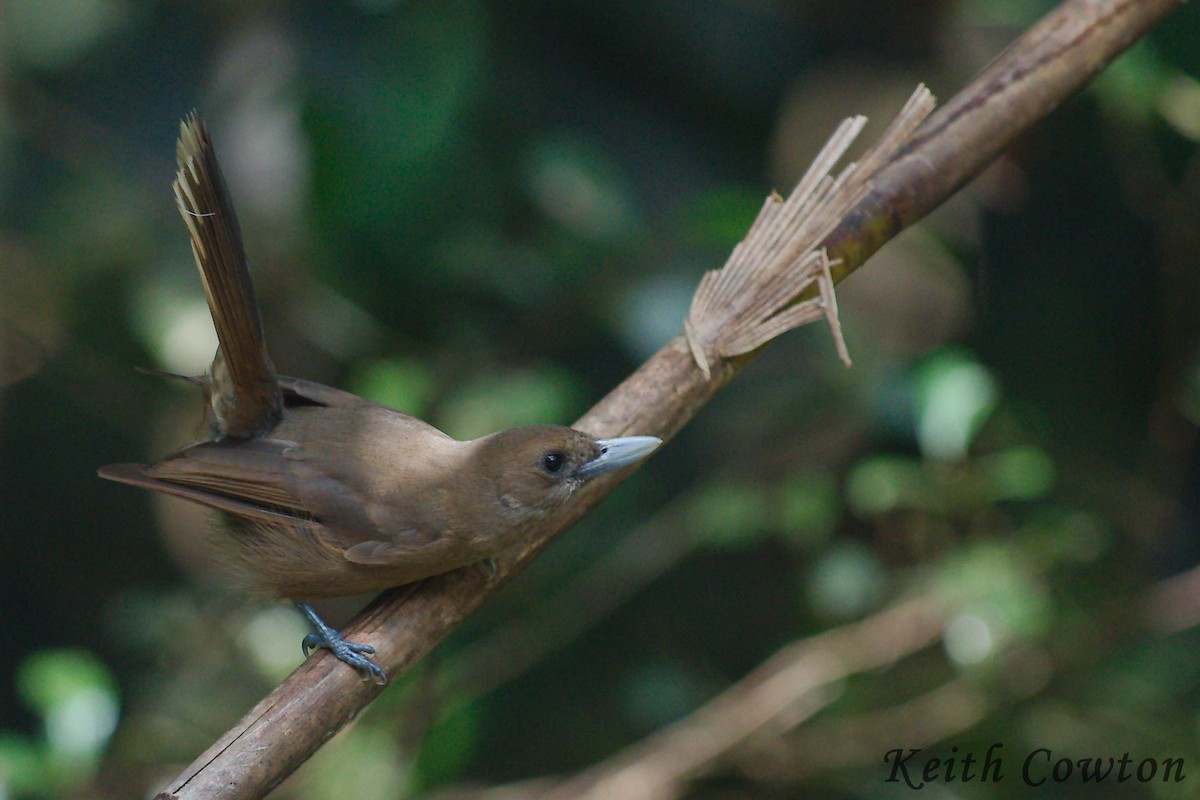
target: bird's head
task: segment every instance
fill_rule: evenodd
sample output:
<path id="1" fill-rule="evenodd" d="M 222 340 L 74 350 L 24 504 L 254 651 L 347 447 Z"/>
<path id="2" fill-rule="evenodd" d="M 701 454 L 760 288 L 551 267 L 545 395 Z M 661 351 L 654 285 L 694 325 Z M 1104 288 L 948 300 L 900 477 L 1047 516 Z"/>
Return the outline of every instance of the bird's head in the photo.
<path id="1" fill-rule="evenodd" d="M 651 436 L 635 436 L 606 439 L 597 439 L 568 427 L 548 425 L 536 425 L 510 429 L 476 440 L 474 467 L 509 516 L 516 518 L 536 517 L 562 504 L 584 483 L 600 475 L 639 462 L 661 445 L 661 439 Z"/>

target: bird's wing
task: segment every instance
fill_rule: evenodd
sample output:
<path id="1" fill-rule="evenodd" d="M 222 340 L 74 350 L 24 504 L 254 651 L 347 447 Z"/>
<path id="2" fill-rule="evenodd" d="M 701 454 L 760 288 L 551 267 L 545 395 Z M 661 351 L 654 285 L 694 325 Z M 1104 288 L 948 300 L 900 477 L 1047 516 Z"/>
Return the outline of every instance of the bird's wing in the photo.
<path id="1" fill-rule="evenodd" d="M 270 522 L 292 522 L 309 519 L 286 510 L 271 508 L 231 496 L 184 483 L 171 482 L 151 475 L 147 465 L 128 463 L 108 465 L 97 470 L 100 477 L 192 501 L 244 518 Z"/>
<path id="2" fill-rule="evenodd" d="M 313 507 L 327 504 L 305 502 L 303 488 L 294 480 L 293 443 L 267 437 L 233 442 L 209 442 L 186 448 L 159 463 L 148 465 L 128 463 L 108 465 L 98 470 L 99 477 L 196 502 L 239 517 L 269 522 L 296 521 L 316 522 L 321 510 Z M 277 384 L 288 406 L 314 405 L 335 408 L 348 408 L 372 404 L 364 398 L 312 381 L 279 375 Z M 141 371 L 198 384 L 208 383 L 208 376 L 190 377 L 149 369 Z M 349 540 L 351 545 L 362 542 L 362 537 L 334 537 Z M 340 491 L 346 502 L 353 504 L 352 492 Z M 326 531 L 324 525 L 318 525 L 317 532 Z"/>
<path id="3" fill-rule="evenodd" d="M 193 445 L 153 465 L 117 464 L 100 469 L 99 476 L 192 501 L 244 518 L 268 522 L 305 522 L 313 525 L 309 530 L 331 546 L 352 553 L 346 558 L 363 563 L 387 563 L 439 539 L 439 532 L 421 523 L 420 513 L 406 513 L 367 493 L 352 490 L 338 476 L 319 471 L 302 457 L 302 448 L 289 441 L 273 438 L 236 441 L 209 442 Z"/>
<path id="4" fill-rule="evenodd" d="M 101 477 L 191 500 L 238 516 L 269 521 L 294 520 L 312 520 L 314 515 L 289 487 L 287 449 L 291 443 L 270 439 L 255 439 L 231 444 L 219 442 L 203 443 L 185 449 L 153 465 L 125 464 L 110 465 L 98 471 Z"/>
<path id="5" fill-rule="evenodd" d="M 413 548 L 394 543 L 375 540 L 371 540 L 358 543 L 346 549 L 343 554 L 346 559 L 355 563 L 367 565 L 385 565 L 392 564 L 404 559 L 412 554 Z"/>

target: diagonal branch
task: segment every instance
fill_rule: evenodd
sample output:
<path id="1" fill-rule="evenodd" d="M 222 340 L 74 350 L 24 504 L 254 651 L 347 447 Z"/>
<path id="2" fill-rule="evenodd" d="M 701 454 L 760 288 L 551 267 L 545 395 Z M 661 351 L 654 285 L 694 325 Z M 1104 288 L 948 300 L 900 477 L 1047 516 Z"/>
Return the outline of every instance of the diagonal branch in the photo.
<path id="1" fill-rule="evenodd" d="M 871 188 L 824 240 L 834 282 L 844 279 L 893 236 L 931 211 L 981 170 L 1016 137 L 1087 83 L 1101 68 L 1183 2 L 1179 0 L 1066 0 L 1001 54 L 986 70 L 926 121 L 903 151 L 875 175 Z M 330 656 L 313 656 L 166 787 L 161 798 L 259 798 L 265 795 L 362 710 L 379 693 Z M 498 561 L 494 579 L 476 569 L 460 570 L 383 594 L 345 632 L 349 638 L 376 646 L 379 662 L 392 675 L 402 674 L 560 533 L 584 515 L 620 483 L 616 478 L 588 484 L 570 505 L 543 522 L 524 543 Z M 580 430 L 607 437 L 630 433 L 655 434 L 666 440 L 692 418 L 756 353 L 710 360 L 711 380 L 699 368 L 684 336 L 676 337 L 575 424 Z"/>

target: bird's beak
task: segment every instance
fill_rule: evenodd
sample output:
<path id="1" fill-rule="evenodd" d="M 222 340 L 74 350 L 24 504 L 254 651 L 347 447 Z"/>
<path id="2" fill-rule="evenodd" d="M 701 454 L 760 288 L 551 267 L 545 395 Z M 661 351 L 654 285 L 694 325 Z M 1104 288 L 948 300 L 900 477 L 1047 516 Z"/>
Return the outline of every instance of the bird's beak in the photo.
<path id="1" fill-rule="evenodd" d="M 662 440 L 654 436 L 630 436 L 610 439 L 597 440 L 597 444 L 600 448 L 600 454 L 595 458 L 581 465 L 576 474 L 585 479 L 590 479 L 613 470 L 633 464 L 645 458 L 662 444 Z"/>

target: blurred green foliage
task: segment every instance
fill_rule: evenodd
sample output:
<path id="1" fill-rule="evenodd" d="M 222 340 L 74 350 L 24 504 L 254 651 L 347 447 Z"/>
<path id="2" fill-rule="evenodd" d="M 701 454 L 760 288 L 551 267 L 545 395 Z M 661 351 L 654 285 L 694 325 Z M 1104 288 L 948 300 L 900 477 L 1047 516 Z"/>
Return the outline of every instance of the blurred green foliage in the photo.
<path id="1" fill-rule="evenodd" d="M 35 737 L 9 733 L 0 736 L 0 783 L 6 792 L 18 795 L 50 793 L 68 796 L 83 789 L 91 779 L 118 720 L 117 688 L 111 672 L 91 653 L 81 650 L 43 650 L 27 656 L 16 674 L 16 689 L 25 706 L 36 714 L 41 724 Z"/>
<path id="2" fill-rule="evenodd" d="M 771 189 L 787 190 L 839 118 L 861 112 L 882 123 L 919 80 L 945 99 L 1051 4 L 1049 0 L 522 3 L 500 0 L 226 3 L 8 0 L 0 6 L 0 554 L 0 798 L 146 797 L 204 749 L 299 661 L 303 622 L 287 608 L 249 604 L 218 589 L 198 542 L 208 522 L 191 508 L 99 482 L 93 470 L 110 462 L 154 459 L 200 435 L 200 401 L 184 386 L 133 372 L 135 366 L 200 373 L 215 344 L 169 189 L 177 120 L 194 107 L 209 121 L 240 215 L 274 358 L 282 372 L 334 384 L 423 417 L 463 438 L 521 422 L 571 422 L 679 330 L 700 274 L 721 264 Z M 896 797 L 881 759 L 891 747 L 1025 751 L 1187 758 L 1183 785 L 1121 785 L 1114 797 L 1192 797 L 1200 777 L 1200 598 L 1177 592 L 1170 610 L 1143 618 L 1158 581 L 1200 563 L 1200 325 L 1200 161 L 1200 15 L 1191 3 L 1025 137 L 983 178 L 840 286 L 841 315 L 856 368 L 844 371 L 820 325 L 786 336 L 747 370 L 627 484 L 275 792 L 276 798 L 389 798 L 573 772 L 690 713 L 788 643 L 857 620 L 911 595 L 936 596 L 949 619 L 941 645 L 846 681 L 823 714 L 750 754 L 731 753 L 687 792 L 693 797 Z M 983 699 L 966 723 L 961 706 L 919 715 L 909 703 L 966 684 Z M 944 797 L 1028 797 L 1016 782 L 942 786 Z M 1056 797 L 1091 797 L 1088 787 L 1062 785 Z M 334 619 L 354 613 L 354 602 L 329 607 Z M 787 769 L 765 770 L 769 752 Z"/>

